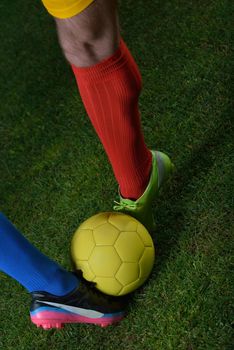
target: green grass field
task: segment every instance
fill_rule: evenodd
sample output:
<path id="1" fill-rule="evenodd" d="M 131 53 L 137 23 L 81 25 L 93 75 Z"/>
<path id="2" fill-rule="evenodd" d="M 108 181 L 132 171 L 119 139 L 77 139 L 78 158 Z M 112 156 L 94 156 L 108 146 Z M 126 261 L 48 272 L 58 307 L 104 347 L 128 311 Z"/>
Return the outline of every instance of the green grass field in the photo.
<path id="1" fill-rule="evenodd" d="M 134 294 L 127 318 L 117 326 L 104 329 L 88 325 L 68 325 L 64 330 L 47 332 L 37 329 L 29 320 L 30 297 L 21 286 L 4 274 L 0 273 L 0 349 L 35 350 L 39 349 L 120 350 L 231 350 L 231 297 L 233 293 L 231 279 L 231 257 L 233 222 L 231 214 L 233 203 L 233 136 L 231 132 L 231 71 L 232 67 L 231 46 L 231 3 L 226 0 L 167 0 L 145 1 L 121 0 L 120 7 L 122 33 L 141 69 L 144 85 L 140 101 L 143 128 L 148 146 L 169 153 L 177 169 L 173 180 L 156 202 L 154 208 L 157 219 L 156 246 L 156 261 L 152 276 L 146 286 Z M 72 233 L 83 220 L 98 212 L 112 209 L 113 202 L 117 197 L 117 186 L 103 149 L 84 111 L 71 70 L 65 62 L 57 42 L 54 23 L 37 0 L 12 1 L 2 0 L 0 7 L 1 30 L 0 35 L 0 207 L 34 245 L 65 267 L 70 269 L 69 248 Z"/>

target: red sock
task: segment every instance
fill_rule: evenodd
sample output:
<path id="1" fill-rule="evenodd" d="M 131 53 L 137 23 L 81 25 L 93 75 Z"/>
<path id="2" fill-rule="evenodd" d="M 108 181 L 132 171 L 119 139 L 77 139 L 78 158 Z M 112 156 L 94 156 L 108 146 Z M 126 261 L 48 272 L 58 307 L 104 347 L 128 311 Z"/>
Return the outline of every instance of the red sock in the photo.
<path id="1" fill-rule="evenodd" d="M 90 119 L 102 143 L 110 161 L 117 181 L 120 187 L 120 191 L 123 197 L 127 198 L 136 199 L 142 195 L 148 183 L 151 170 L 152 160 L 151 152 L 147 149 L 141 128 L 140 117 L 138 106 L 138 100 L 141 89 L 141 76 L 138 67 L 122 39 L 118 50 L 110 57 L 93 66 L 80 68 L 72 66 L 83 102 Z"/>

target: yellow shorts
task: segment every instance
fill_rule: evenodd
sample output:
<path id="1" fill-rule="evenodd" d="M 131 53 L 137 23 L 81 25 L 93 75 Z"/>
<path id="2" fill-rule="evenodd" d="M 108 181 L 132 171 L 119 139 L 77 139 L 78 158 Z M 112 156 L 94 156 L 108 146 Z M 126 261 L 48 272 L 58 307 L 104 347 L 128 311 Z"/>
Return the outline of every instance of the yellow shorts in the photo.
<path id="1" fill-rule="evenodd" d="M 73 16 L 81 12 L 91 4 L 94 0 L 42 0 L 43 3 L 49 13 L 53 16 L 59 18 L 68 18 Z"/>

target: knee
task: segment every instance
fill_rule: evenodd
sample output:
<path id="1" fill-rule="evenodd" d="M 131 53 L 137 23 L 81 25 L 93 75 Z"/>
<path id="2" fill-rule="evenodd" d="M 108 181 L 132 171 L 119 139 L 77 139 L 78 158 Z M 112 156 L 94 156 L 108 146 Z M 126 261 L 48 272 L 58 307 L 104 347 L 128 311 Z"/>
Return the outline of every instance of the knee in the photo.
<path id="1" fill-rule="evenodd" d="M 56 19 L 57 30 L 60 43 L 65 56 L 69 63 L 78 66 L 83 67 L 92 65 L 111 55 L 117 49 L 119 42 L 119 34 L 118 21 L 113 18 L 95 18 L 91 20 L 89 17 L 82 17 L 82 14 L 76 18 L 76 16 L 67 19 L 59 20 L 61 19 Z"/>
<path id="2" fill-rule="evenodd" d="M 69 63 L 78 66 L 78 67 L 87 66 L 98 63 L 103 59 L 109 56 L 117 49 L 119 41 L 118 37 L 107 34 L 100 35 L 96 32 L 91 31 L 87 31 L 84 35 L 81 36 L 68 32 L 63 35 L 59 37 L 60 45 L 63 51 L 65 57 Z"/>

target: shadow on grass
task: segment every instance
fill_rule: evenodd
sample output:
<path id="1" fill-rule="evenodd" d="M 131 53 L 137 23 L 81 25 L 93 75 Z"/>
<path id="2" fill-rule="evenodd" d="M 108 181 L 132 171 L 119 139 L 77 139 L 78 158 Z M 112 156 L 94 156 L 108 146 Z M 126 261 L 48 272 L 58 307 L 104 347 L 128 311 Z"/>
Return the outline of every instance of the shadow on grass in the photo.
<path id="1" fill-rule="evenodd" d="M 216 129 L 214 129 L 208 138 L 194 149 L 190 156 L 178 167 L 177 167 L 169 187 L 163 194 L 163 201 L 159 199 L 157 207 L 155 210 L 155 217 L 159 218 L 156 232 L 153 234 L 155 243 L 158 248 L 158 255 L 159 257 L 153 271 L 154 277 L 157 278 L 157 274 L 162 270 L 168 257 L 175 248 L 181 235 L 185 228 L 185 219 L 184 214 L 187 210 L 186 203 L 183 198 L 184 194 L 189 193 L 194 190 L 190 185 L 196 177 L 197 180 L 202 174 L 202 178 L 211 169 L 215 161 L 215 155 L 225 142 L 225 141 L 230 140 L 231 132 L 231 122 L 230 118 L 231 114 L 231 110 L 229 108 L 222 116 Z M 159 233 L 157 237 L 157 232 Z"/>

